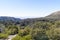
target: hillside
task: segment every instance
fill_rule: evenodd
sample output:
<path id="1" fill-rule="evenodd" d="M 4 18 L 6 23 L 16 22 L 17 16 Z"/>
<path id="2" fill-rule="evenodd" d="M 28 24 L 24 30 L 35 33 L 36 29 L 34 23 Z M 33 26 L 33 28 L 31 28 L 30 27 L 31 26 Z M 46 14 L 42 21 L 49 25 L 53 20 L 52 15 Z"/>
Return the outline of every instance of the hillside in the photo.
<path id="1" fill-rule="evenodd" d="M 20 22 L 22 24 L 20 25 L 25 25 L 32 24 L 36 22 L 42 21 L 43 22 L 50 22 L 48 21 L 53 22 L 59 20 L 60 20 L 60 11 L 56 11 L 58 12 L 54 12 L 49 15 L 45 17 L 37 18 L 31 18 L 25 19 Z"/>
<path id="2" fill-rule="evenodd" d="M 60 18 L 59 19 L 60 16 L 57 15 L 60 15 L 60 12 L 54 12 L 56 13 L 52 13 L 52 14 L 45 17 L 38 18 L 34 18 L 22 19 L 11 17 L 0 17 L 0 39 L 4 39 L 13 40 L 60 40 Z M 59 21 L 55 21 L 58 20 L 59 20 Z M 17 34 L 17 35 L 16 36 L 16 34 Z M 11 35 L 12 35 L 12 36 L 11 37 Z M 13 39 L 13 37 L 14 37 L 14 38 Z"/>
<path id="3" fill-rule="evenodd" d="M 56 11 L 58 12 L 51 13 L 50 15 L 46 16 L 46 18 L 51 18 L 56 19 L 60 19 L 60 11 Z"/>
<path id="4" fill-rule="evenodd" d="M 8 25 L 9 24 L 16 24 L 20 22 L 21 20 L 22 19 L 11 17 L 1 16 L 0 19 L 0 24 Z"/>
<path id="5" fill-rule="evenodd" d="M 6 25 L 11 24 L 20 24 L 22 26 L 30 25 L 36 22 L 43 21 L 43 22 L 47 22 L 52 21 L 52 22 L 58 20 L 60 20 L 60 11 L 56 11 L 58 12 L 54 12 L 49 15 L 45 17 L 37 18 L 32 18 L 22 19 L 11 17 L 0 17 L 0 23 L 4 24 L 8 24 Z"/>

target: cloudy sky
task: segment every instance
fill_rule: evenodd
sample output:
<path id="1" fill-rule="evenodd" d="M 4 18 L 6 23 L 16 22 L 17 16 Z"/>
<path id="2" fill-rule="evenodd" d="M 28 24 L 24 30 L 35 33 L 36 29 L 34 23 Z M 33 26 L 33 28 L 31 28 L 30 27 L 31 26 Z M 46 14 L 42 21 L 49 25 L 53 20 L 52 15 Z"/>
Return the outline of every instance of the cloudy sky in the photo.
<path id="1" fill-rule="evenodd" d="M 60 11 L 60 0 L 0 0 L 0 16 L 8 16 L 22 18 L 29 18 L 42 17 L 46 16 L 52 13 L 52 12 L 59 11 Z"/>

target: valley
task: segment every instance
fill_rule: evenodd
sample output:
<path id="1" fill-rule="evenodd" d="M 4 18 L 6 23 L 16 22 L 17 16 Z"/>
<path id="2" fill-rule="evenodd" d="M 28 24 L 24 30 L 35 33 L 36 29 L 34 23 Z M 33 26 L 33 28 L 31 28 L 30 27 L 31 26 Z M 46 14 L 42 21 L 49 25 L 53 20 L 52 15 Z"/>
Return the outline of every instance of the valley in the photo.
<path id="1" fill-rule="evenodd" d="M 8 40 L 60 40 L 60 11 L 59 11 L 52 13 L 52 14 L 45 17 L 37 18 L 31 18 L 23 19 L 11 17 L 0 17 L 0 40 L 2 39 L 5 40 L 5 39 Z"/>

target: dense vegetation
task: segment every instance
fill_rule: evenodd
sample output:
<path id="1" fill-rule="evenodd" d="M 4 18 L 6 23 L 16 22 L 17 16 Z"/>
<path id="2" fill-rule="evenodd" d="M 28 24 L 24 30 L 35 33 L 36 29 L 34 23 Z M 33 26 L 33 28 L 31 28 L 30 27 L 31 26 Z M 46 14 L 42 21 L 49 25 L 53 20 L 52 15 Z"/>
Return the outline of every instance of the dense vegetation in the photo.
<path id="1" fill-rule="evenodd" d="M 60 40 L 60 21 L 57 21 L 53 23 L 49 22 L 37 22 L 33 24 L 30 26 L 29 25 L 27 26 L 23 29 L 20 28 L 18 33 L 16 37 L 11 40 Z"/>
<path id="2" fill-rule="evenodd" d="M 55 19 L 46 17 L 44 18 L 38 18 L 24 19 L 23 20 L 19 19 L 18 20 L 15 18 L 10 18 L 12 19 L 7 18 L 3 17 L 4 18 L 0 18 L 0 39 L 8 39 L 9 34 L 10 35 L 13 35 L 18 34 L 13 38 L 11 39 L 14 40 L 60 40 L 60 19 L 54 18 Z M 5 20 L 3 19 L 5 18 Z"/>

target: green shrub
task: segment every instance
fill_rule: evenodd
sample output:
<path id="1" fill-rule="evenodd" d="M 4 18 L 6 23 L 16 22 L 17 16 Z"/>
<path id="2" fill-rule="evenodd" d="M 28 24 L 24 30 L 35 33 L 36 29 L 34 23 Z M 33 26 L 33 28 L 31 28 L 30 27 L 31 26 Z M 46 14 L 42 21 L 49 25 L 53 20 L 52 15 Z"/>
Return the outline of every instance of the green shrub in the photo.
<path id="1" fill-rule="evenodd" d="M 26 40 L 32 40 L 32 36 L 30 35 L 28 35 L 24 37 L 25 39 Z"/>
<path id="2" fill-rule="evenodd" d="M 4 39 L 8 38 L 8 34 L 6 34 L 0 33 L 0 39 Z"/>
<path id="3" fill-rule="evenodd" d="M 20 40 L 20 36 L 17 35 L 17 36 L 12 39 L 13 40 Z"/>
<path id="4" fill-rule="evenodd" d="M 20 36 L 24 36 L 29 35 L 31 30 L 30 29 L 29 27 L 25 27 L 25 29 L 23 29 L 19 30 L 18 35 Z"/>
<path id="5" fill-rule="evenodd" d="M 22 37 L 18 35 L 11 40 L 32 40 L 31 35 L 29 35 Z"/>

